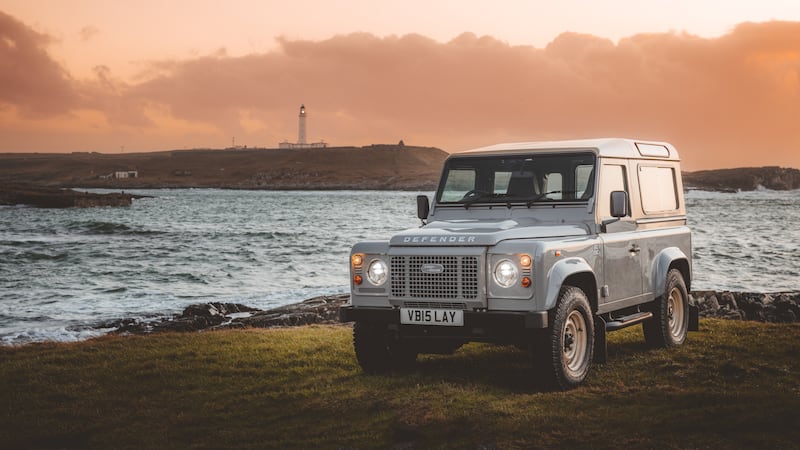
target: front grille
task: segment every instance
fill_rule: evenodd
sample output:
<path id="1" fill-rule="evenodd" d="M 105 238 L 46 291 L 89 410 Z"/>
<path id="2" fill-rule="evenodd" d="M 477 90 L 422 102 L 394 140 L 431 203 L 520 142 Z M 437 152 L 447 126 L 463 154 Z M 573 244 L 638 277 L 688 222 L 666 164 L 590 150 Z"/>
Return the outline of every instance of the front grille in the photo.
<path id="1" fill-rule="evenodd" d="M 479 258 L 475 256 L 393 256 L 390 261 L 391 285 L 392 297 L 399 298 L 432 299 L 478 299 L 479 285 Z"/>

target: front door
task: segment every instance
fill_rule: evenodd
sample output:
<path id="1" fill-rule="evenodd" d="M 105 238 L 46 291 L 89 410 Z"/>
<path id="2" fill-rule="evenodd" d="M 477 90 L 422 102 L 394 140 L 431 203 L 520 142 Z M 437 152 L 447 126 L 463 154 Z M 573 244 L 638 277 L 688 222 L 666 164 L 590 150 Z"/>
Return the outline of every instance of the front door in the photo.
<path id="1" fill-rule="evenodd" d="M 623 305 L 634 304 L 640 299 L 643 293 L 642 253 L 637 233 L 621 231 L 622 232 L 611 232 L 601 235 L 604 247 L 603 260 L 604 266 L 603 275 L 603 283 L 601 303 L 611 304 L 619 302 Z"/>

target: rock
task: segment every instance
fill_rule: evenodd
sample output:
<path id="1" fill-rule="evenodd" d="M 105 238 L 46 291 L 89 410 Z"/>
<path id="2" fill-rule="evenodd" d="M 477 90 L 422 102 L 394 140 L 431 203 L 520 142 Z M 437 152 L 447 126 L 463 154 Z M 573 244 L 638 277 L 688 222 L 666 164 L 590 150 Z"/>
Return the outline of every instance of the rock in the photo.
<path id="1" fill-rule="evenodd" d="M 133 319 L 125 319 L 99 324 L 96 328 L 115 328 L 115 334 L 142 334 L 167 331 L 178 332 L 254 327 L 259 328 L 286 326 L 296 326 L 323 323 L 338 323 L 338 309 L 349 301 L 349 294 L 342 295 L 324 296 L 312 298 L 299 303 L 283 306 L 265 311 L 240 304 L 215 302 L 188 305 L 180 315 L 155 321 L 137 321 Z M 232 318 L 231 314 L 253 313 L 249 316 Z"/>
<path id="2" fill-rule="evenodd" d="M 701 317 L 715 317 L 720 308 L 720 306 L 715 293 L 708 291 L 700 291 L 692 293 L 696 300 L 696 305 L 698 308 Z"/>
<path id="3" fill-rule="evenodd" d="M 24 185 L 0 185 L 0 205 L 27 205 L 44 208 L 92 207 L 105 206 L 131 206 L 133 198 L 144 198 L 149 196 L 134 195 L 123 193 L 115 193 L 101 194 L 75 191 L 71 189 L 62 189 L 22 184 Z"/>
<path id="4" fill-rule="evenodd" d="M 733 293 L 729 292 L 723 292 L 719 300 L 720 306 L 728 306 L 732 310 L 738 310 L 738 304 L 735 297 Z"/>
<path id="5" fill-rule="evenodd" d="M 223 317 L 235 313 L 260 311 L 259 309 L 246 306 L 241 304 L 212 302 L 213 303 L 199 304 L 194 304 L 186 307 L 180 317 L 186 318 L 199 316 L 209 318 L 218 316 Z"/>

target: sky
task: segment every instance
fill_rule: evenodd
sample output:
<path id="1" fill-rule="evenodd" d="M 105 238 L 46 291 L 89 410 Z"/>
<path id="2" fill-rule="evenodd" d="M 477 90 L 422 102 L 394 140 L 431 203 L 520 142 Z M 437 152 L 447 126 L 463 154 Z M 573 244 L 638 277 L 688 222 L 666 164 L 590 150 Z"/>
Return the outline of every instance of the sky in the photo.
<path id="1" fill-rule="evenodd" d="M 434 146 L 450 152 L 503 142 L 604 137 L 624 137 L 672 142 L 679 150 L 686 170 L 771 165 L 800 168 L 800 3 L 796 0 L 727 1 L 707 0 L 522 1 L 416 0 L 393 1 L 145 0 L 0 0 L 0 152 L 140 152 L 182 148 L 275 147 L 282 141 L 296 142 L 299 105 L 306 104 L 308 139 L 338 146 L 404 142 L 408 145 Z"/>

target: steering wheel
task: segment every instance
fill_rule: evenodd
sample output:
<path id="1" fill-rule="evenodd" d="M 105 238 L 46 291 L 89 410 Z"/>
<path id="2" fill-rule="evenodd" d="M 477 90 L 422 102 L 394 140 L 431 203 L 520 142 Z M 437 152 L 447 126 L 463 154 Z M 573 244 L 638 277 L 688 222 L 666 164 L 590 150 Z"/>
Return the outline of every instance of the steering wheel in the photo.
<path id="1" fill-rule="evenodd" d="M 462 196 L 462 200 L 466 200 L 478 198 L 487 195 L 491 194 L 490 193 L 482 190 L 476 189 L 472 189 L 465 193 L 463 197 Z"/>

